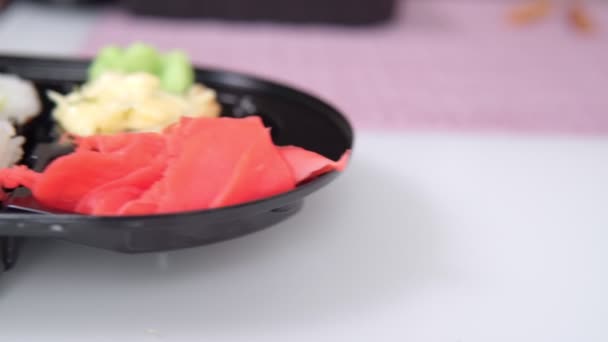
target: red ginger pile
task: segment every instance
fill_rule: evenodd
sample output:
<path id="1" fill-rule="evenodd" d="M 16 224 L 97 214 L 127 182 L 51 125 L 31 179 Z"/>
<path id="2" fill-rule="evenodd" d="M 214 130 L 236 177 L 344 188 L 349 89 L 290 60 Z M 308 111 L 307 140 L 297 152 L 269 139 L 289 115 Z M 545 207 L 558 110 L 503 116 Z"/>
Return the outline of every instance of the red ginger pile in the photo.
<path id="1" fill-rule="evenodd" d="M 74 139 L 77 146 L 75 152 L 54 160 L 41 174 L 22 166 L 0 170 L 0 184 L 5 188 L 15 188 L 21 185 L 29 188 L 40 204 L 61 211 L 95 215 L 135 215 L 169 213 L 222 207 L 268 197 L 291 190 L 299 183 L 333 170 L 344 170 L 350 153 L 345 153 L 339 161 L 335 162 L 313 152 L 294 146 L 280 147 L 273 145 L 269 132 L 258 116 L 243 119 L 225 118 L 185 118 L 160 133 L 128 133 L 113 135 L 101 135 Z"/>

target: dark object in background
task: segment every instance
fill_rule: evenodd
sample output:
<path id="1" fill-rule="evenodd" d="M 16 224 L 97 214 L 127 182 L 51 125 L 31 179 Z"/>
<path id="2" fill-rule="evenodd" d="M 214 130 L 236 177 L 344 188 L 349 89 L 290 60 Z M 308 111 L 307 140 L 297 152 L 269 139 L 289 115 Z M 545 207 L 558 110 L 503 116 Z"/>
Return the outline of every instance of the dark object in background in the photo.
<path id="1" fill-rule="evenodd" d="M 114 4 L 124 7 L 135 14 L 165 17 L 190 18 L 206 18 L 245 21 L 270 21 L 300 23 L 317 23 L 357 25 L 375 24 L 385 22 L 392 18 L 399 0 L 170 0 L 30 0 L 29 1 L 54 5 L 75 6 L 106 4 Z M 1 4 L 10 0 L 0 0 Z"/>
<path id="2" fill-rule="evenodd" d="M 162 0 L 122 0 L 122 4 L 134 13 L 146 15 L 199 18 L 215 18 L 233 20 L 273 21 L 307 23 L 332 23 L 356 25 L 379 23 L 389 20 L 392 16 L 398 0 L 174 0 L 170 1 Z"/>
<path id="3" fill-rule="evenodd" d="M 94 5 L 112 3 L 116 3 L 118 0 L 28 0 L 31 2 L 44 3 L 52 5 L 65 6 L 79 6 Z"/>

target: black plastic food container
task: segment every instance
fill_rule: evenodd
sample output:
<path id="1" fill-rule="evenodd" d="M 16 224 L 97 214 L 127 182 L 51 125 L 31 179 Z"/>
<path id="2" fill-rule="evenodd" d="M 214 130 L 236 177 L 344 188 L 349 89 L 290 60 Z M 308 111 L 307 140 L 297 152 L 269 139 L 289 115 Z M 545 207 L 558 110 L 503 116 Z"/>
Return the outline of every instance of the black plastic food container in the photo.
<path id="1" fill-rule="evenodd" d="M 265 199 L 224 208 L 196 211 L 176 214 L 118 217 L 104 217 L 36 212 L 34 205 L 24 208 L 5 201 L 0 216 L 0 255 L 6 269 L 15 263 L 21 237 L 44 237 L 60 239 L 96 247 L 129 253 L 153 252 L 198 246 L 238 237 L 270 226 L 296 213 L 301 206 L 303 197 L 325 185 L 337 176 L 339 172 L 331 172 L 302 185 L 292 191 Z M 201 69 L 196 69 L 197 80 L 215 89 L 223 108 L 222 116 L 242 117 L 250 115 L 260 115 L 267 126 L 271 127 L 273 139 L 278 145 L 296 145 L 319 153 L 335 160 L 347 150 L 352 148 L 353 134 L 350 124 L 339 112 L 319 99 L 295 89 L 253 77 L 231 72 Z M 39 170 L 64 151 L 57 149 L 53 142 L 56 138 L 53 122 L 50 117 L 51 106 L 44 93 L 50 89 L 66 93 L 84 80 L 88 61 L 78 60 L 40 59 L 0 56 L 0 72 L 16 74 L 35 82 L 44 103 L 44 112 L 20 132 L 27 137 L 25 162 Z M 17 198 L 18 190 L 12 197 Z"/>

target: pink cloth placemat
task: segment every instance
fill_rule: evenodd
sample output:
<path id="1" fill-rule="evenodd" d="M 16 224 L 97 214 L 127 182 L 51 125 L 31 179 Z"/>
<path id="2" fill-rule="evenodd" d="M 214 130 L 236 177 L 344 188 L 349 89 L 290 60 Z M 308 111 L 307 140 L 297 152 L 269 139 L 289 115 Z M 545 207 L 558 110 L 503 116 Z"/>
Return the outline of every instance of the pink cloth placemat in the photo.
<path id="1" fill-rule="evenodd" d="M 119 11 L 106 12 L 93 30 L 83 54 L 91 55 L 108 43 L 124 45 L 138 40 L 152 43 L 163 49 L 180 48 L 190 53 L 194 61 L 200 65 L 247 72 L 284 82 L 318 94 L 344 111 L 358 128 L 386 129 L 465 130 L 555 133 L 608 134 L 608 30 L 602 30 L 601 23 L 608 27 L 608 3 L 590 2 L 591 13 L 601 28 L 592 36 L 580 36 L 565 24 L 564 13 L 557 12 L 549 19 L 529 28 L 513 28 L 506 23 L 505 15 L 509 2 L 457 1 L 410 1 L 400 8 L 398 18 L 389 24 L 371 28 L 355 28 L 205 21 L 138 18 Z"/>

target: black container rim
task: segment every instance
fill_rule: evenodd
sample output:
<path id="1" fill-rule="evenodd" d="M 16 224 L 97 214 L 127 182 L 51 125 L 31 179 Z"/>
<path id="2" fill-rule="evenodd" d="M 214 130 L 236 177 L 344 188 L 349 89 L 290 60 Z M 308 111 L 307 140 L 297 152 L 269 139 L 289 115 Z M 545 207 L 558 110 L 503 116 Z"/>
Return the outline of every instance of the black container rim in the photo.
<path id="1" fill-rule="evenodd" d="M 197 77 L 204 77 L 211 86 L 215 82 L 240 87 L 250 87 L 255 86 L 259 92 L 271 92 L 317 108 L 323 111 L 326 115 L 347 137 L 350 142 L 350 148 L 351 154 L 354 146 L 354 133 L 350 121 L 335 107 L 317 95 L 300 89 L 296 87 L 244 72 L 238 72 L 203 66 L 196 64 L 195 69 Z M 296 196 L 301 197 L 309 194 L 337 177 L 339 171 L 332 171 L 300 185 L 293 189 L 283 193 L 260 199 L 232 205 L 209 209 L 192 210 L 169 213 L 140 215 L 86 215 L 67 213 L 44 215 L 35 215 L 37 220 L 45 220 L 42 218 L 57 219 L 64 221 L 80 220 L 84 218 L 107 223 L 130 220 L 164 219 L 168 220 L 204 214 L 208 216 L 226 216 L 242 208 L 255 205 L 260 211 L 277 209 L 276 203 L 284 203 L 283 199 Z M 0 55 L 0 72 L 4 72 L 1 67 L 8 64 L 12 66 L 11 71 L 17 69 L 20 76 L 27 79 L 34 79 L 50 81 L 69 81 L 81 83 L 83 78 L 83 70 L 90 64 L 90 58 L 76 58 L 58 57 L 43 58 L 33 55 Z M 9 221 L 23 221 L 23 214 L 13 213 L 3 213 L 1 219 Z M 31 65 L 24 66 L 35 61 L 37 66 L 35 75 L 31 71 Z M 18 69 L 23 64 L 23 70 Z M 44 73 L 50 69 L 54 71 Z"/>

